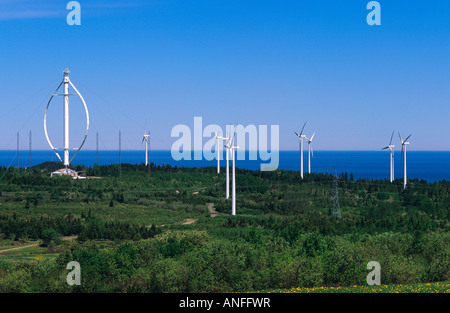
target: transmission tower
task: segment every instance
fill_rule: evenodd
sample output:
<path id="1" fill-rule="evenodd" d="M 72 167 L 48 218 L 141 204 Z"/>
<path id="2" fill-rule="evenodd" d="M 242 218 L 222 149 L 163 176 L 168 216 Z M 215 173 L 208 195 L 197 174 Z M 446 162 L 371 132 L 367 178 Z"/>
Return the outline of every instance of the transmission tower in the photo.
<path id="1" fill-rule="evenodd" d="M 19 169 L 19 132 L 17 132 L 17 163 L 16 168 Z"/>
<path id="2" fill-rule="evenodd" d="M 121 132 L 119 129 L 119 176 L 121 176 Z"/>
<path id="3" fill-rule="evenodd" d="M 31 169 L 32 163 L 32 133 L 30 129 L 29 134 L 29 166 Z"/>
<path id="4" fill-rule="evenodd" d="M 338 187 L 336 169 L 334 174 L 333 181 L 333 207 L 330 211 L 330 214 L 328 214 L 332 217 L 336 217 L 340 218 L 341 217 L 339 201 L 338 196 Z"/>
<path id="5" fill-rule="evenodd" d="M 96 134 L 96 163 L 98 166 L 99 158 L 99 154 L 98 156 L 99 150 L 98 152 L 99 146 L 99 140 L 98 131 Z"/>

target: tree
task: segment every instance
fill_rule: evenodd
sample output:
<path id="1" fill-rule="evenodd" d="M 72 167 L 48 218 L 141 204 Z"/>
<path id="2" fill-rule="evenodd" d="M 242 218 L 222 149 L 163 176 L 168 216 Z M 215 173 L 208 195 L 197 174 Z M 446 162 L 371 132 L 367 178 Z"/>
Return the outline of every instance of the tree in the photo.
<path id="1" fill-rule="evenodd" d="M 61 234 L 60 234 L 55 230 L 51 228 L 46 228 L 48 229 L 43 230 L 41 236 L 42 241 L 43 239 L 42 246 L 46 247 L 51 246 L 56 246 L 60 244 L 61 242 Z"/>

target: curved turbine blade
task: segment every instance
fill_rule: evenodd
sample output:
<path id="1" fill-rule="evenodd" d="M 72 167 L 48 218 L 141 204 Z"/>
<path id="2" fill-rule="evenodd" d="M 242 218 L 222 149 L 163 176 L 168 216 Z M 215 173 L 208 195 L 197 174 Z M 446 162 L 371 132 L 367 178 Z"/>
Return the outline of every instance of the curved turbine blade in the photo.
<path id="1" fill-rule="evenodd" d="M 393 130 L 390 141 L 389 145 L 393 144 L 392 143 L 393 136 L 394 134 L 394 130 Z"/>
<path id="2" fill-rule="evenodd" d="M 315 135 L 315 132 L 314 132 L 310 139 L 310 141 L 312 141 Z"/>
<path id="3" fill-rule="evenodd" d="M 412 134 L 411 134 L 403 141 L 405 142 L 410 138 Z"/>
<path id="4" fill-rule="evenodd" d="M 403 143 L 404 142 L 399 132 L 398 133 L 399 137 L 403 145 Z"/>
<path id="5" fill-rule="evenodd" d="M 301 136 L 303 133 L 303 131 L 306 125 L 306 122 L 305 122 L 301 131 L 300 134 Z"/>
<path id="6" fill-rule="evenodd" d="M 236 134 L 237 122 L 235 126 L 234 125 L 234 130 L 233 137 L 231 137 L 231 140 L 230 149 L 233 145 L 233 143 L 235 139 Z"/>

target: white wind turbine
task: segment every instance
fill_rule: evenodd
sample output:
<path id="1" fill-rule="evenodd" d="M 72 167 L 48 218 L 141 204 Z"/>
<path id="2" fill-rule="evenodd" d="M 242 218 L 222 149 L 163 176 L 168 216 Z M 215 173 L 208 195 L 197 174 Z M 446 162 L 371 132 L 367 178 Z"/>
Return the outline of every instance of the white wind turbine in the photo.
<path id="1" fill-rule="evenodd" d="M 44 131 L 48 144 L 55 153 L 59 160 L 63 162 L 64 168 L 53 173 L 60 175 L 71 175 L 77 178 L 77 173 L 69 168 L 71 162 L 81 149 L 86 141 L 89 129 L 89 115 L 86 103 L 84 99 L 72 82 L 69 77 L 70 72 L 67 68 L 63 70 L 64 78 L 52 95 L 46 106 L 44 117 Z M 85 110 L 86 120 L 86 129 L 84 138 L 81 144 L 78 148 L 69 148 L 69 96 L 73 95 L 77 95 L 81 100 Z M 47 130 L 47 115 L 50 103 L 55 96 L 63 96 L 64 106 L 64 126 L 63 130 L 64 146 L 63 148 L 55 148 L 51 142 Z M 69 158 L 69 150 L 77 150 L 70 159 Z M 64 150 L 63 159 L 56 150 Z M 63 84 L 63 94 L 57 94 L 58 91 Z M 75 94 L 69 92 L 69 87 L 70 85 L 75 92 Z"/>
<path id="2" fill-rule="evenodd" d="M 236 215 L 236 190 L 235 171 L 235 150 L 239 149 L 239 146 L 233 146 L 233 142 L 236 134 L 236 131 L 234 131 L 233 138 L 232 136 L 231 141 L 229 147 L 231 153 L 232 161 L 232 213 L 230 214 L 235 215 Z"/>
<path id="3" fill-rule="evenodd" d="M 229 158 L 231 150 L 232 139 L 231 139 L 228 134 L 226 138 L 225 136 L 223 139 L 224 142 L 225 140 L 226 158 L 226 199 L 229 199 Z"/>
<path id="4" fill-rule="evenodd" d="M 305 129 L 306 122 L 305 122 L 301 131 L 299 135 L 297 132 L 294 132 L 299 139 L 300 158 L 300 168 L 301 178 L 303 178 L 303 138 L 307 138 L 306 137 L 303 133 L 304 127 Z"/>
<path id="5" fill-rule="evenodd" d="M 392 141 L 394 133 L 394 131 L 393 130 L 391 137 L 389 145 L 381 149 L 384 150 L 389 149 L 390 151 L 390 182 L 392 183 L 394 179 L 394 151 L 395 145 L 392 145 Z"/>
<path id="6" fill-rule="evenodd" d="M 216 156 L 217 162 L 217 172 L 219 175 L 220 171 L 220 148 L 219 141 L 224 139 L 222 138 L 224 137 L 216 135 L 215 139 L 216 137 L 215 147 L 217 154 L 217 158 Z"/>
<path id="7" fill-rule="evenodd" d="M 313 157 L 312 141 L 315 135 L 315 131 L 309 140 L 305 135 L 306 140 L 308 144 L 308 172 L 310 175 L 311 171 L 311 157 Z"/>
<path id="8" fill-rule="evenodd" d="M 404 185 L 403 183 L 404 189 L 406 189 L 407 179 L 407 175 L 406 150 L 406 145 L 409 145 L 409 142 L 406 141 L 410 138 L 411 134 L 404 140 L 402 138 L 399 132 L 400 141 L 401 139 L 402 149 L 402 156 L 404 163 Z"/>
<path id="9" fill-rule="evenodd" d="M 150 141 L 150 132 L 145 131 L 143 137 L 141 144 L 142 143 L 145 141 L 145 166 L 149 165 L 148 164 L 148 153 Z"/>

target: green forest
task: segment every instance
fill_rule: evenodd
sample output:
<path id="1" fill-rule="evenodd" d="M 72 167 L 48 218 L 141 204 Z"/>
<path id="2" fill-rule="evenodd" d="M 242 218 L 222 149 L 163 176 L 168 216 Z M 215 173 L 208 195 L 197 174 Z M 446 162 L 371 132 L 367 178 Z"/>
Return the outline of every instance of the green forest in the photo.
<path id="1" fill-rule="evenodd" d="M 432 183 L 411 179 L 404 191 L 402 181 L 355 179 L 351 173 L 320 173 L 306 174 L 302 180 L 298 172 L 279 170 L 270 172 L 236 169 L 236 216 L 231 215 L 231 199 L 225 199 L 225 170 L 218 175 L 215 168 L 186 168 L 167 166 L 125 164 L 93 167 L 78 166 L 73 169 L 86 172 L 87 179 L 74 179 L 70 177 L 50 177 L 50 172 L 61 165 L 49 162 L 28 169 L 0 168 L 0 292 L 95 292 L 178 293 L 249 292 L 280 288 L 350 286 L 364 286 L 369 271 L 366 267 L 371 260 L 381 263 L 381 284 L 405 284 L 450 281 L 450 182 L 443 181 Z M 81 285 L 68 285 L 66 279 L 69 271 L 66 267 L 70 261 L 79 261 L 81 268 Z"/>

